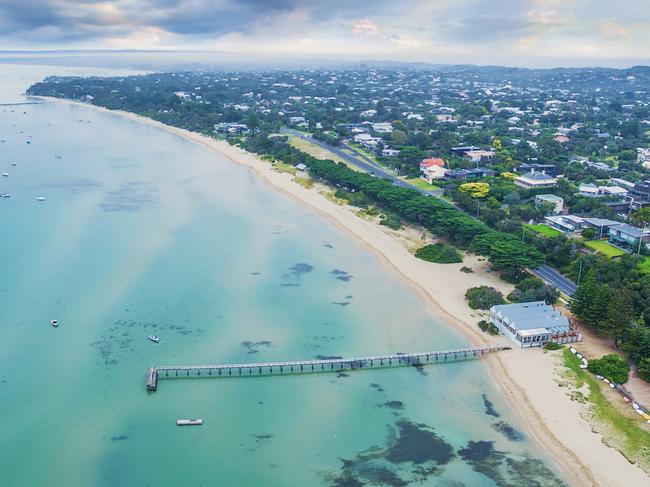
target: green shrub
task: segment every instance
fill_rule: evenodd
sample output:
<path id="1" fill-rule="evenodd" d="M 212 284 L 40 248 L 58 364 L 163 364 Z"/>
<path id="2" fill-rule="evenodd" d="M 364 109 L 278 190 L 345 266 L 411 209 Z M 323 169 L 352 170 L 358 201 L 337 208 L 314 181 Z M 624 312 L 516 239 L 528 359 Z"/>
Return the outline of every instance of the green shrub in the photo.
<path id="1" fill-rule="evenodd" d="M 516 283 L 515 288 L 507 297 L 509 301 L 516 302 L 521 302 L 544 301 L 550 305 L 554 304 L 559 299 L 560 293 L 557 289 L 544 283 L 543 281 L 536 277 L 528 277 Z"/>
<path id="2" fill-rule="evenodd" d="M 620 355 L 614 354 L 607 354 L 600 359 L 590 360 L 588 368 L 592 373 L 600 375 L 620 384 L 627 382 L 630 369 L 628 363 Z"/>
<path id="3" fill-rule="evenodd" d="M 596 230 L 593 228 L 584 228 L 581 233 L 582 237 L 588 240 L 593 240 L 596 236 Z"/>
<path id="4" fill-rule="evenodd" d="M 549 350 L 558 350 L 564 347 L 554 342 L 547 342 L 544 347 L 544 349 Z"/>
<path id="5" fill-rule="evenodd" d="M 398 230 L 402 228 L 402 223 L 400 219 L 392 215 L 385 215 L 387 216 L 380 217 L 380 225 L 383 225 L 388 227 L 394 230 Z"/>
<path id="6" fill-rule="evenodd" d="M 465 295 L 469 305 L 473 309 L 482 309 L 486 310 L 495 305 L 505 303 L 502 293 L 494 288 L 486 286 L 480 286 L 468 289 Z"/>
<path id="7" fill-rule="evenodd" d="M 499 334 L 499 331 L 497 327 L 493 323 L 483 320 L 482 320 L 478 323 L 478 327 L 484 332 L 486 332 L 491 335 L 495 336 Z"/>
<path id="8" fill-rule="evenodd" d="M 457 263 L 462 262 L 462 255 L 452 246 L 441 243 L 437 243 L 424 246 L 416 251 L 415 256 L 426 261 L 438 263 Z"/>

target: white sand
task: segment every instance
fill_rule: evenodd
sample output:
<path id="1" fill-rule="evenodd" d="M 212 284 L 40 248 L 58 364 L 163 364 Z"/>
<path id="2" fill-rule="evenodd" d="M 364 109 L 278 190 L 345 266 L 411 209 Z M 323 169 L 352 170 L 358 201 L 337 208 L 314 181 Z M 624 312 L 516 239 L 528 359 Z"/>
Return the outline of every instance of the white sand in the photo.
<path id="1" fill-rule="evenodd" d="M 413 236 L 399 235 L 372 222 L 358 217 L 351 209 L 333 203 L 316 188 L 308 189 L 295 182 L 292 175 L 274 170 L 270 163 L 227 143 L 126 112 L 113 111 L 82 103 L 78 105 L 120 115 L 124 117 L 164 129 L 213 150 L 235 162 L 249 168 L 265 183 L 325 217 L 352 236 L 381 259 L 390 270 L 407 281 L 423 300 L 432 314 L 465 335 L 471 343 L 478 345 L 505 341 L 504 337 L 494 338 L 480 332 L 476 324 L 486 313 L 473 311 L 467 305 L 463 295 L 468 288 L 481 285 L 493 286 L 507 293 L 512 288 L 489 271 L 486 262 L 474 256 L 467 256 L 462 264 L 434 264 L 417 259 L 406 249 L 413 246 Z M 519 416 L 528 434 L 551 456 L 573 485 L 603 486 L 648 485 L 650 479 L 641 469 L 631 464 L 616 450 L 605 445 L 598 433 L 593 432 L 589 422 L 581 417 L 581 405 L 569 398 L 566 387 L 559 387 L 557 380 L 562 370 L 556 366 L 557 355 L 535 350 L 513 350 L 495 354 L 485 360 L 492 379 Z M 459 272 L 461 266 L 471 267 L 475 273 Z"/>

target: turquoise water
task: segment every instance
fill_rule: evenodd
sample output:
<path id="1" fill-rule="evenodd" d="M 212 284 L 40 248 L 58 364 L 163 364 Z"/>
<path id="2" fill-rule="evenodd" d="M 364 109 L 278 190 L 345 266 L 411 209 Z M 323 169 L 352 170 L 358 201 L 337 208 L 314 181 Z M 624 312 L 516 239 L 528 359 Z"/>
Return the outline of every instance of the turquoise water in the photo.
<path id="1" fill-rule="evenodd" d="M 145 375 L 149 365 L 304 359 L 324 355 L 348 356 L 466 346 L 466 341 L 428 313 L 415 295 L 376 259 L 330 223 L 260 183 L 250 171 L 168 132 L 86 108 L 59 104 L 0 106 L 0 171 L 10 175 L 0 179 L 0 192 L 13 195 L 0 201 L 0 473 L 3 486 L 119 486 L 504 485 L 551 485 L 554 481 L 545 458 L 523 434 L 478 361 L 416 368 L 363 371 L 354 373 L 236 379 L 162 380 L 155 394 L 145 392 Z M 6 76 L 0 101 L 20 101 L 14 88 L 44 70 L 22 67 L 11 83 Z M 177 428 L 175 418 L 203 417 L 203 427 Z M 159 345 L 147 341 L 149 333 L 162 337 Z M 62 322 L 57 330 L 49 325 L 52 317 Z"/>

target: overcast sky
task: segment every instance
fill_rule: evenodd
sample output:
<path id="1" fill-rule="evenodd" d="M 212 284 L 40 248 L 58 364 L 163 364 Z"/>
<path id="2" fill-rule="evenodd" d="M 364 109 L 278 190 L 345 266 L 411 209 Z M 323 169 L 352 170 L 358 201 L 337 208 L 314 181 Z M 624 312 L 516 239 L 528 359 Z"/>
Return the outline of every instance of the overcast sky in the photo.
<path id="1" fill-rule="evenodd" d="M 650 0 L 107 0 L 0 0 L 0 49 L 192 49 L 236 52 L 247 58 L 293 57 L 362 60 L 366 59 L 531 66 L 628 66 L 634 64 L 650 64 Z"/>

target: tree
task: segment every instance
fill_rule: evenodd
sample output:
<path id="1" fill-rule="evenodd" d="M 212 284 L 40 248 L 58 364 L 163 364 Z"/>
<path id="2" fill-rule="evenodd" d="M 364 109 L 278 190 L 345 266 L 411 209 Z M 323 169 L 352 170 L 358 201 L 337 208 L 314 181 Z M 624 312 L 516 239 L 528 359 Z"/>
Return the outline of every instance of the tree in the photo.
<path id="1" fill-rule="evenodd" d="M 590 269 L 578 287 L 569 306 L 571 311 L 578 317 L 586 321 L 598 292 L 598 287 L 595 278 L 595 272 L 591 269 Z"/>
<path id="2" fill-rule="evenodd" d="M 638 226 L 643 227 L 647 226 L 650 222 L 650 207 L 644 207 L 633 213 L 630 217 L 631 222 Z"/>
<path id="3" fill-rule="evenodd" d="M 492 287 L 486 286 L 472 287 L 466 291 L 465 297 L 468 301 L 468 305 L 473 309 L 482 309 L 486 310 L 497 304 L 501 304 L 505 303 L 502 293 Z"/>
<path id="4" fill-rule="evenodd" d="M 513 276 L 518 269 L 536 267 L 544 261 L 544 256 L 535 248 L 527 244 L 521 242 L 520 239 L 513 235 L 500 232 L 492 232 L 487 234 L 477 236 L 473 241 L 472 246 L 477 253 L 483 255 L 487 255 L 489 260 L 496 269 L 502 270 Z"/>
<path id="5" fill-rule="evenodd" d="M 599 359 L 594 359 L 589 362 L 588 368 L 592 373 L 600 375 L 616 383 L 621 384 L 627 383 L 630 368 L 627 362 L 618 354 L 608 354 Z"/>
<path id="6" fill-rule="evenodd" d="M 618 345 L 626 330 L 634 321 L 636 317 L 630 293 L 626 288 L 622 287 L 615 294 L 609 303 L 608 308 L 607 320 L 601 326 L 601 332 L 604 336 L 613 337 L 615 341 L 616 345 Z"/>
<path id="7" fill-rule="evenodd" d="M 594 228 L 588 227 L 589 228 L 584 228 L 581 233 L 583 238 L 590 240 L 594 239 L 596 236 L 596 231 Z"/>

